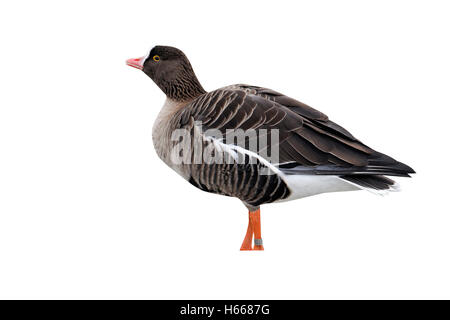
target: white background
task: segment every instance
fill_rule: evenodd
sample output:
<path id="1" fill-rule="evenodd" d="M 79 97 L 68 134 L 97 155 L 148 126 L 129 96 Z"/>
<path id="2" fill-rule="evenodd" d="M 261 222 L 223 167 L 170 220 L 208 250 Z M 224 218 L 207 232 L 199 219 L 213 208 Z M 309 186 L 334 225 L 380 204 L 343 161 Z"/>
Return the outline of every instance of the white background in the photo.
<path id="1" fill-rule="evenodd" d="M 274 1 L 76 1 L 11 1 L 0 4 L 1 55 L 0 59 L 0 298 L 303 298 L 389 298 L 450 298 L 450 246 L 448 116 L 450 105 L 450 11 L 445 1 L 313 1 L 307 3 Z M 239 252 L 247 225 L 247 211 L 238 200 L 198 191 L 161 162 L 152 148 L 151 127 L 165 96 L 144 73 L 126 66 L 125 59 L 142 56 L 155 44 L 176 46 L 186 52 L 203 86 L 209 90 L 238 82 L 269 87 L 298 99 L 322 111 L 372 147 L 412 166 L 418 173 L 414 178 L 401 180 L 403 191 L 381 198 L 367 192 L 326 194 L 287 203 L 262 206 L 262 221 L 265 252 Z"/>

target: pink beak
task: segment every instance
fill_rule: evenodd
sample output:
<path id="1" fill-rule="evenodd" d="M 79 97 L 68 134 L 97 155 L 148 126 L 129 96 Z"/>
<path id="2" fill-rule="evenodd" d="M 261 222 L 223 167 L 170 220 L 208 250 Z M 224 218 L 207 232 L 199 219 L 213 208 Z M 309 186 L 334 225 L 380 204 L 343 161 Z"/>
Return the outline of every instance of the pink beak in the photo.
<path id="1" fill-rule="evenodd" d="M 133 58 L 126 60 L 126 64 L 130 66 L 141 70 L 143 69 L 143 65 L 145 57 L 141 57 L 139 58 Z"/>

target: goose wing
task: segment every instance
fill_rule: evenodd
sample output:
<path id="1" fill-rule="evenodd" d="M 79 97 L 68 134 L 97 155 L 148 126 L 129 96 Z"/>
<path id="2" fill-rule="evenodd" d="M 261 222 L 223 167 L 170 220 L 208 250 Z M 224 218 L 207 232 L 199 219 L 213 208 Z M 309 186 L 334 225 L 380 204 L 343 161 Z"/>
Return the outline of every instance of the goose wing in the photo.
<path id="1" fill-rule="evenodd" d="M 232 145 L 236 144 L 225 139 L 227 131 L 252 129 L 259 133 L 264 132 L 270 142 L 272 130 L 277 130 L 278 136 L 278 142 L 256 151 L 256 155 L 267 159 L 266 155 L 272 154 L 272 148 L 278 148 L 279 161 L 275 165 L 287 174 L 312 174 L 335 175 L 362 174 L 391 175 L 406 176 L 414 171 L 409 167 L 389 157 L 370 148 L 358 140 L 345 129 L 328 119 L 326 115 L 296 100 L 269 89 L 245 85 L 234 85 L 207 93 L 194 101 L 183 110 L 182 121 L 187 122 L 192 119 L 201 124 L 203 133 L 213 129 L 223 134 L 222 141 Z"/>
<path id="2" fill-rule="evenodd" d="M 355 138 L 346 130 L 328 119 L 326 115 L 298 101 L 271 90 L 252 86 L 234 85 L 204 94 L 183 108 L 176 117 L 177 127 L 201 133 L 203 147 L 213 146 L 214 154 L 227 153 L 235 160 L 216 163 L 194 163 L 189 165 L 189 182 L 204 191 L 237 197 L 247 204 L 255 207 L 261 204 L 289 198 L 298 188 L 289 185 L 287 176 L 338 176 L 354 184 L 377 190 L 389 189 L 393 181 L 381 175 L 407 176 L 414 171 L 408 166 L 370 148 Z M 228 139 L 228 132 L 233 133 L 242 129 L 244 137 L 252 137 L 246 133 L 252 130 L 257 133 L 258 147 L 253 149 L 249 140 L 241 141 Z M 339 191 L 320 187 L 317 192 Z M 267 142 L 262 149 L 260 144 L 261 138 Z M 279 155 L 274 161 L 274 153 Z M 303 185 L 300 189 L 309 188 Z"/>

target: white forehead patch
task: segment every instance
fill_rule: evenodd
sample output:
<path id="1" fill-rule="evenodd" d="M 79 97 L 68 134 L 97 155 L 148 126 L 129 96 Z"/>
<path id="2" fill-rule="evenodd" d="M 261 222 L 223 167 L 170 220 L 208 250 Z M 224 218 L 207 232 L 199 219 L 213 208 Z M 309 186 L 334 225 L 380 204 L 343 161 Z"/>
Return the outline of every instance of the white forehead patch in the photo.
<path id="1" fill-rule="evenodd" d="M 142 67 L 145 61 L 146 61 L 149 56 L 151 51 L 154 47 L 152 47 L 148 52 L 142 59 L 142 60 L 140 61 L 142 65 Z"/>

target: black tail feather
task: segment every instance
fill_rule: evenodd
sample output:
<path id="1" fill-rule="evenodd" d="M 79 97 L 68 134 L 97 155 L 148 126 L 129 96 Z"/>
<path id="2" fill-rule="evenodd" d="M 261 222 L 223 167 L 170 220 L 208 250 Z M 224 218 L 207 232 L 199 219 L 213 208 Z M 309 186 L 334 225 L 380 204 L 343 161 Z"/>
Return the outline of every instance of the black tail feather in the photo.
<path id="1" fill-rule="evenodd" d="M 391 188 L 395 183 L 395 181 L 383 176 L 379 175 L 364 175 L 346 175 L 339 177 L 350 182 L 356 184 L 365 188 L 368 188 L 376 190 L 387 190 Z"/>

